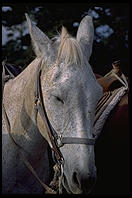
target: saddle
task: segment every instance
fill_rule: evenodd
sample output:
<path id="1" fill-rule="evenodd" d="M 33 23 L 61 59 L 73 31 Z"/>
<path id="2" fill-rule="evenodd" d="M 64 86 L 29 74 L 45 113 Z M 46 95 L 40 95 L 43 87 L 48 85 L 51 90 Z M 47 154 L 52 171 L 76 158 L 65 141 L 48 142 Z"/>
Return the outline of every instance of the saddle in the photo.
<path id="1" fill-rule="evenodd" d="M 110 113 L 126 93 L 128 93 L 129 88 L 128 87 L 128 80 L 126 76 L 121 72 L 120 61 L 114 61 L 116 62 L 112 63 L 113 69 L 103 77 L 97 74 L 95 74 L 96 78 L 98 82 L 102 87 L 104 92 L 102 97 L 99 101 L 96 108 L 95 117 L 93 134 L 94 134 L 97 139 L 101 132 L 105 122 L 107 119 Z"/>
<path id="2" fill-rule="evenodd" d="M 96 78 L 98 82 L 103 88 L 103 90 L 104 92 L 111 91 L 119 86 L 119 82 L 121 79 L 124 80 L 124 75 L 122 73 L 120 65 L 120 61 L 116 61 L 112 63 L 113 68 L 111 68 L 113 69 L 104 76 L 98 75 L 100 74 L 95 74 Z"/>

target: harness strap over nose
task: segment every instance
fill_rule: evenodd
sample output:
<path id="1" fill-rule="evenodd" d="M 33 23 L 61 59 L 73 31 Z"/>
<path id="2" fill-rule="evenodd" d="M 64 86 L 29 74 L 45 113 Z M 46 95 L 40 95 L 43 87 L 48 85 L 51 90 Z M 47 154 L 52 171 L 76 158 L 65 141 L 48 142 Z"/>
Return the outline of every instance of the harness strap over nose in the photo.
<path id="1" fill-rule="evenodd" d="M 95 143 L 95 139 L 91 138 L 92 139 L 87 138 L 73 137 L 63 137 L 59 136 L 57 140 L 58 147 L 60 147 L 64 145 L 65 144 L 79 144 L 94 145 Z"/>

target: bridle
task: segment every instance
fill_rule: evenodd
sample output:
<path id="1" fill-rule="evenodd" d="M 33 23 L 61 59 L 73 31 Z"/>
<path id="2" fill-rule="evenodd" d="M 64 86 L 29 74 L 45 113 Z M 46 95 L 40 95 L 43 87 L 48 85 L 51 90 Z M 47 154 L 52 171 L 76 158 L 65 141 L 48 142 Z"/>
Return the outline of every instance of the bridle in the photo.
<path id="1" fill-rule="evenodd" d="M 46 127 L 46 130 L 51 144 L 54 155 L 56 159 L 57 164 L 60 170 L 60 176 L 61 180 L 60 181 L 60 186 L 62 181 L 63 175 L 64 158 L 60 150 L 60 147 L 64 146 L 66 144 L 79 144 L 94 145 L 95 143 L 95 138 L 88 138 L 70 137 L 63 137 L 62 135 L 58 135 L 52 126 L 48 118 L 46 111 L 43 97 L 42 93 L 41 80 L 41 71 L 42 60 L 41 60 L 37 68 L 37 73 L 35 82 L 34 95 L 34 100 L 35 108 L 34 115 L 36 124 L 37 126 L 37 115 L 39 111 L 39 113 Z M 61 191 L 59 188 L 59 192 L 61 193 Z"/>
<path id="2" fill-rule="evenodd" d="M 34 114 L 36 122 L 37 125 L 37 113 L 39 112 L 40 115 L 45 125 L 47 130 L 46 130 L 51 143 L 52 149 L 56 158 L 57 163 L 61 166 L 64 165 L 64 159 L 62 154 L 60 150 L 60 147 L 64 146 L 66 144 L 79 144 L 94 145 L 95 143 L 95 138 L 89 138 L 71 137 L 63 137 L 62 135 L 58 135 L 52 126 L 49 120 L 47 115 L 43 98 L 42 94 L 41 79 L 40 80 L 41 74 L 41 67 L 42 61 L 40 61 L 40 63 L 38 65 L 36 79 L 35 81 L 34 96 L 35 109 Z"/>
<path id="3" fill-rule="evenodd" d="M 49 135 L 49 138 L 53 147 L 53 149 L 56 153 L 56 156 L 61 153 L 58 151 L 57 153 L 57 149 L 65 144 L 79 144 L 94 145 L 95 143 L 95 139 L 93 138 L 89 138 L 71 137 L 64 137 L 61 135 L 57 135 L 56 131 L 55 131 L 50 122 L 47 115 L 46 111 L 42 94 L 41 79 L 40 81 L 41 73 L 41 60 L 40 63 L 38 65 L 36 78 L 35 85 L 34 94 L 35 102 L 35 114 L 37 114 L 37 112 L 39 112 L 41 117 L 43 121 L 46 126 L 48 135 Z M 36 115 L 34 116 L 36 117 Z M 53 141 L 54 139 L 54 143 Z"/>
<path id="4" fill-rule="evenodd" d="M 51 124 L 49 120 L 46 112 L 43 98 L 42 94 L 41 79 L 40 81 L 41 73 L 41 60 L 40 63 L 38 65 L 36 78 L 35 85 L 34 93 L 35 99 L 35 115 L 38 111 L 39 112 L 41 117 L 43 121 L 46 126 L 48 135 L 49 135 L 49 138 L 53 147 L 53 149 L 56 154 L 57 157 L 59 153 L 60 155 L 60 151 L 57 151 L 59 147 L 61 147 L 65 145 L 66 144 L 79 144 L 94 145 L 95 143 L 95 139 L 93 138 L 89 138 L 71 137 L 64 137 L 61 135 L 57 135 L 56 131 L 54 129 Z M 54 143 L 53 141 L 54 139 Z M 36 118 L 36 115 L 35 116 Z"/>

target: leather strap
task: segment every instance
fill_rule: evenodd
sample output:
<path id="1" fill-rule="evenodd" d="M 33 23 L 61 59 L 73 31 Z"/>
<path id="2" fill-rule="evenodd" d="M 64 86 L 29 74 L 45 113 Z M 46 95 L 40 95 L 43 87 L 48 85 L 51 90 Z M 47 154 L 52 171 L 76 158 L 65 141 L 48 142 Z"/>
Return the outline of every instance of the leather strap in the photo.
<path id="1" fill-rule="evenodd" d="M 64 145 L 65 144 L 79 144 L 94 145 L 95 143 L 95 139 L 93 138 L 94 139 L 90 138 L 92 139 L 86 138 L 72 137 L 61 137 L 57 139 L 58 145 L 58 147 L 60 147 Z"/>
<path id="2" fill-rule="evenodd" d="M 37 105 L 38 111 L 42 119 L 45 124 L 49 138 L 51 142 L 53 151 L 54 151 L 55 155 L 56 158 L 58 162 L 62 162 L 61 161 L 63 157 L 60 151 L 56 145 L 55 140 L 55 139 L 51 133 L 52 129 L 51 130 L 51 126 L 47 118 L 47 115 L 44 108 L 43 108 L 41 103 L 39 103 L 38 107 Z"/>
<path id="3" fill-rule="evenodd" d="M 49 138 L 52 145 L 52 148 L 55 154 L 57 161 L 60 162 L 62 161 L 63 157 L 59 149 L 56 144 L 55 138 L 53 134 L 54 133 L 55 133 L 52 126 L 51 125 L 48 119 L 47 113 L 46 112 L 43 98 L 42 93 L 41 83 L 40 79 L 41 73 L 41 65 L 42 61 L 40 61 L 40 62 L 37 69 L 37 74 L 35 84 L 35 88 L 34 92 L 35 98 L 35 109 L 38 109 L 34 111 L 36 112 L 36 116 L 35 114 L 36 119 L 38 111 L 46 127 Z"/>

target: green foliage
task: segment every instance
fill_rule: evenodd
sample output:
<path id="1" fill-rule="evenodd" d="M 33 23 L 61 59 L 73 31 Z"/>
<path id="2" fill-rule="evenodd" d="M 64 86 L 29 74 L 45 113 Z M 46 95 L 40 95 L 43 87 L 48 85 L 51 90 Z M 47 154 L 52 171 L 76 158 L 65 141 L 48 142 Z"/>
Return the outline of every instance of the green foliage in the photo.
<path id="1" fill-rule="evenodd" d="M 77 28 L 79 27 L 73 27 L 73 22 L 80 22 L 83 17 L 87 14 L 91 13 L 93 16 L 95 31 L 95 39 L 93 47 L 93 52 L 90 61 L 94 71 L 99 73 L 104 74 L 111 69 L 111 63 L 119 58 L 121 60 L 123 71 L 128 75 L 128 64 L 129 66 L 128 58 L 128 29 L 129 17 L 128 13 L 129 9 L 129 4 L 126 3 L 122 4 L 112 4 L 106 3 L 102 4 L 74 3 L 58 3 L 24 4 L 17 4 L 13 4 L 5 5 L 2 6 L 10 6 L 12 10 L 2 11 L 2 25 L 13 31 L 9 33 L 7 37 L 11 39 L 2 47 L 3 54 L 2 55 L 2 59 L 6 59 L 4 58 L 7 57 L 8 62 L 12 63 L 17 66 L 21 65 L 20 66 L 24 68 L 33 60 L 35 56 L 33 51 L 31 45 L 29 34 L 25 33 L 25 13 L 27 12 L 30 16 L 32 20 L 36 22 L 37 26 L 43 31 L 51 38 L 57 34 L 57 32 L 61 30 L 63 24 L 73 36 L 76 36 Z M 113 33 L 107 36 L 103 36 L 108 33 L 106 31 L 102 35 L 95 30 L 101 26 L 108 25 L 113 31 Z M 17 32 L 18 34 L 15 39 L 11 36 L 16 35 Z M 106 65 L 110 65 L 107 68 Z"/>

